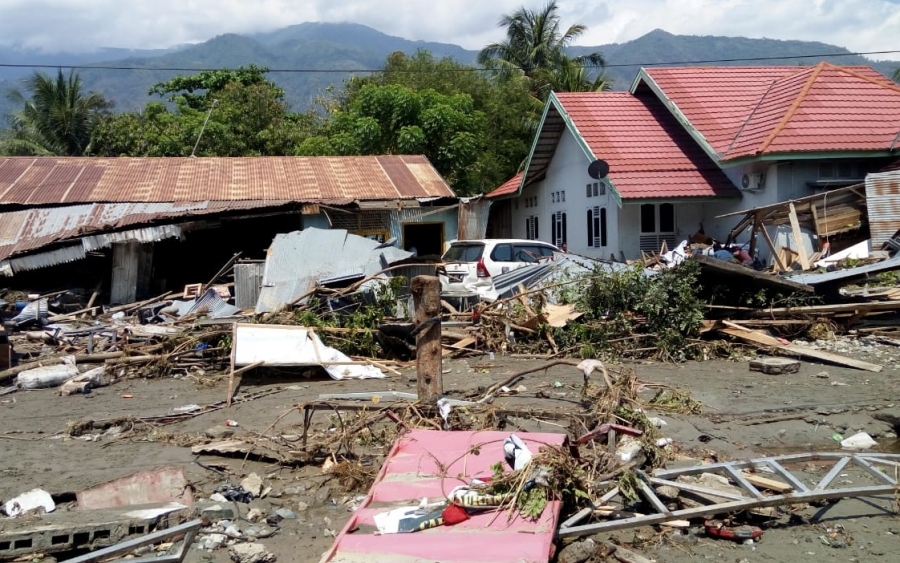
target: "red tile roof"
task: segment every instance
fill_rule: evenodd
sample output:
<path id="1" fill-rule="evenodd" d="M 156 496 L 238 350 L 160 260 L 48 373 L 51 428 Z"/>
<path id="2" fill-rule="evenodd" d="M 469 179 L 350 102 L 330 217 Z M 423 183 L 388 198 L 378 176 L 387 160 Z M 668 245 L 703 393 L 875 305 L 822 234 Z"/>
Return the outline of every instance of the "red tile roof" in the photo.
<path id="1" fill-rule="evenodd" d="M 523 174 L 519 173 L 494 190 L 486 194 L 484 198 L 494 198 L 511 194 L 515 194 L 520 186 Z"/>
<path id="2" fill-rule="evenodd" d="M 700 197 L 707 196 L 738 195 L 737 190 L 717 165 L 697 144 L 657 98 L 651 95 L 636 96 L 626 92 L 596 92 L 592 93 L 560 93 L 556 96 L 586 143 L 597 158 L 607 161 L 610 166 L 609 176 L 622 198 Z"/>
<path id="3" fill-rule="evenodd" d="M 453 192 L 424 156 L 385 156 L 311 157 L 92 158 L 18 157 L 0 158 L 0 204 L 42 205 L 49 204 L 111 202 L 140 202 L 259 201 L 348 203 L 359 200 L 386 200 L 443 197 L 454 197 Z"/>
<path id="4" fill-rule="evenodd" d="M 886 151 L 891 149 L 900 130 L 900 87 L 869 67 L 839 67 L 824 62 L 814 67 L 709 67 L 653 68 L 644 70 L 668 98 L 674 102 L 693 127 L 699 131 L 723 161 L 756 155 L 795 152 Z"/>

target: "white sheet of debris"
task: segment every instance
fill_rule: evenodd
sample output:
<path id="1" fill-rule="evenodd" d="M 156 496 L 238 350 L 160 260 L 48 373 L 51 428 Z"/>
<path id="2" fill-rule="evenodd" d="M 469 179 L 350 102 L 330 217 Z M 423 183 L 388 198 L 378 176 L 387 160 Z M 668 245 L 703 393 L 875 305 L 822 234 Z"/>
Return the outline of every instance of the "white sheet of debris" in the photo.
<path id="1" fill-rule="evenodd" d="M 313 330 L 307 327 L 254 324 L 236 324 L 234 330 L 233 354 L 235 366 L 246 366 L 261 362 L 265 366 L 321 366 L 334 380 L 384 378 L 386 374 L 373 365 L 353 361 L 343 353 L 324 344 Z"/>

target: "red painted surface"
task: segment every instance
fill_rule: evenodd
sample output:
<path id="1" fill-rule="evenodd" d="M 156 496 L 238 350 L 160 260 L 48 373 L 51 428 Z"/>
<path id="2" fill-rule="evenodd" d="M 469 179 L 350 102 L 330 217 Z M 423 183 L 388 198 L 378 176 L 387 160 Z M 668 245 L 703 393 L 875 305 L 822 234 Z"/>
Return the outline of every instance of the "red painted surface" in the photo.
<path id="1" fill-rule="evenodd" d="M 331 549 L 323 558 L 322 562 L 421 563 L 544 563 L 548 561 L 560 509 L 558 501 L 550 502 L 538 521 L 532 522 L 517 517 L 509 523 L 506 513 L 489 512 L 475 515 L 465 522 L 412 533 L 375 535 L 374 515 L 396 507 L 417 505 L 424 497 L 435 503 L 457 486 L 475 477 L 492 475 L 490 466 L 504 460 L 502 442 L 510 434 L 506 432 L 446 432 L 426 430 L 412 430 L 395 443 L 365 500 L 337 537 Z M 564 434 L 520 433 L 520 437 L 535 454 L 544 445 L 562 445 L 566 438 Z M 442 479 L 439 464 L 444 467 L 447 478 Z M 468 453 L 478 445 L 479 455 Z"/>
<path id="2" fill-rule="evenodd" d="M 626 92 L 602 92 L 598 93 L 558 93 L 557 97 L 580 134 L 596 157 L 608 162 L 610 166 L 609 176 L 623 199 L 672 197 L 702 197 L 738 195 L 737 190 L 717 165 L 700 147 L 657 98 L 649 94 L 636 96 Z"/>
<path id="3" fill-rule="evenodd" d="M 813 67 L 686 67 L 645 69 L 650 77 L 724 160 L 762 154 L 819 151 L 888 151 L 900 128 L 900 87 L 870 67 L 839 67 L 826 62 Z M 647 87 L 637 86 L 636 93 L 644 92 Z"/>
<path id="4" fill-rule="evenodd" d="M 515 176 L 494 190 L 485 195 L 486 198 L 493 198 L 516 193 L 521 183 L 522 177 L 522 173 L 515 175 Z"/>

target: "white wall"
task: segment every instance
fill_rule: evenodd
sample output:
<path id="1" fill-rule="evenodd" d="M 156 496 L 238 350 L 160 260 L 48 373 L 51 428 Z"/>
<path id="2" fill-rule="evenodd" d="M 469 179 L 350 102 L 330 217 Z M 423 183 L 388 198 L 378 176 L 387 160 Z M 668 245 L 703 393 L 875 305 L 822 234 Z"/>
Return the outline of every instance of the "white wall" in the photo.
<path id="1" fill-rule="evenodd" d="M 598 181 L 588 176 L 587 169 L 591 161 L 567 129 L 561 137 L 555 153 L 548 167 L 545 179 L 526 188 L 518 199 L 512 201 L 512 237 L 517 238 L 526 238 L 526 218 L 533 215 L 538 216 L 539 240 L 552 243 L 551 216 L 558 211 L 565 211 L 567 218 L 567 244 L 570 252 L 596 258 L 608 258 L 612 252 L 618 254 L 619 209 L 609 189 L 605 190 L 607 195 L 587 198 L 585 185 Z M 588 247 L 587 234 L 587 209 L 596 206 L 607 207 L 607 246 L 598 248 Z M 565 202 L 554 202 L 551 193 L 565 191 Z M 537 207 L 526 207 L 525 202 L 532 197 L 537 197 Z"/>

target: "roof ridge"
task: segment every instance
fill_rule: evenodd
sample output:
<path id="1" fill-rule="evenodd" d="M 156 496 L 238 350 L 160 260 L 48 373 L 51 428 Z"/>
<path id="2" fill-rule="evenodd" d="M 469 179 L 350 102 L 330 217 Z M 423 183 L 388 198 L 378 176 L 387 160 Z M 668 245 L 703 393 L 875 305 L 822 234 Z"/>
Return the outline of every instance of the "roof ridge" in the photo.
<path id="1" fill-rule="evenodd" d="M 888 88 L 900 92 L 900 85 L 898 85 L 886 77 L 885 78 L 890 84 L 884 83 L 864 74 L 858 72 L 849 67 L 843 67 L 830 64 L 830 66 L 837 70 L 871 83 L 879 86 Z M 852 68 L 872 68 L 868 66 L 860 66 Z"/>
<path id="2" fill-rule="evenodd" d="M 757 150 L 757 153 L 763 153 L 768 147 L 787 125 L 805 98 L 808 94 L 819 75 L 827 63 L 821 62 L 813 68 L 809 77 L 800 92 L 783 117 L 763 142 Z"/>

